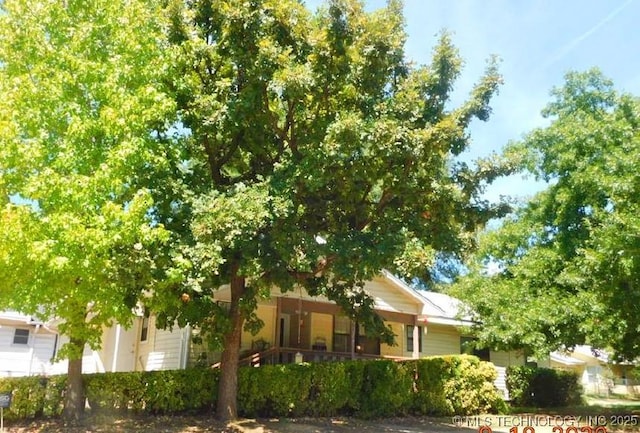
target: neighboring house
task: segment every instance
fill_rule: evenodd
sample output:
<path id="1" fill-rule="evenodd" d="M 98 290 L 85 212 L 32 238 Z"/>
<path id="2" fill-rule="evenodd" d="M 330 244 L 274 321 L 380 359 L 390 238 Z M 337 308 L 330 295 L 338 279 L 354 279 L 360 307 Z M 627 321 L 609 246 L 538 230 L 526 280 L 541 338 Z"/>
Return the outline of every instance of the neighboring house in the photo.
<path id="1" fill-rule="evenodd" d="M 311 297 L 304 290 L 282 293 L 273 291 L 271 299 L 259 303 L 256 314 L 265 324 L 256 336 L 244 331 L 241 340 L 241 363 L 248 365 L 305 361 L 310 362 L 376 358 L 409 359 L 427 356 L 472 353 L 496 365 L 499 375 L 496 385 L 506 394 L 504 372 L 507 365 L 524 365 L 524 358 L 520 352 L 497 352 L 489 350 L 474 350 L 468 345 L 473 339 L 464 334 L 464 328 L 473 325 L 469 318 L 458 318 L 459 301 L 444 294 L 415 290 L 386 271 L 366 284 L 363 288 L 375 299 L 375 309 L 386 321 L 396 335 L 396 346 L 390 346 L 382 343 L 376 338 L 367 337 L 362 327 L 345 316 L 336 304 L 323 297 Z M 126 332 L 135 333 L 137 342 L 134 352 L 135 370 L 175 369 L 198 364 L 213 365 L 219 361 L 219 353 L 210 352 L 204 347 L 191 343 L 191 336 L 198 331 L 190 328 L 174 328 L 173 331 L 155 329 L 155 317 L 151 315 L 140 318 L 136 327 Z M 223 288 L 215 293 L 215 297 L 221 304 L 229 301 L 229 288 Z"/>
<path id="2" fill-rule="evenodd" d="M 52 362 L 60 348 L 69 340 L 65 337 L 60 336 L 56 328 L 55 321 L 45 323 L 35 319 L 31 316 L 14 311 L 0 311 L 0 377 L 10 377 L 63 374 L 67 372 L 67 361 Z M 119 324 L 114 327 L 106 329 L 103 335 L 103 351 L 94 351 L 86 347 L 83 356 L 83 372 L 88 373 L 111 371 L 130 371 L 134 369 L 133 356 L 127 357 L 127 351 L 132 352 L 135 348 L 134 334 L 124 331 Z"/>
<path id="3" fill-rule="evenodd" d="M 0 377 L 26 376 L 33 375 L 48 374 L 52 366 L 51 361 L 56 352 L 58 343 L 58 334 L 43 323 L 33 319 L 29 316 L 13 311 L 1 311 L 0 316 Z"/>
<path id="4" fill-rule="evenodd" d="M 624 393 L 640 394 L 640 384 L 636 383 L 629 377 L 629 373 L 635 366 L 631 363 L 616 363 L 611 360 L 607 351 L 593 348 L 587 345 L 579 345 L 570 351 L 557 351 L 551 353 L 549 359 L 536 363 L 542 367 L 548 367 L 578 372 L 585 393 L 595 394 Z"/>

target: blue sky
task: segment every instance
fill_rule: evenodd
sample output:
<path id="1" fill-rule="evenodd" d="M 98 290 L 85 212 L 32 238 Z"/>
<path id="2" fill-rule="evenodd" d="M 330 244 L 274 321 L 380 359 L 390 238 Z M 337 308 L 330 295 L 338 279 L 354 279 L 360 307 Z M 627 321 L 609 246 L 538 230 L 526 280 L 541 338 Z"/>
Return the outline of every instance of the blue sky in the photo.
<path id="1" fill-rule="evenodd" d="M 498 96 L 492 101 L 493 113 L 488 122 L 477 122 L 472 125 L 471 133 L 473 144 L 468 158 L 487 155 L 493 151 L 499 151 L 509 140 L 518 140 L 527 132 L 546 123 L 539 113 L 550 100 L 549 93 L 553 86 L 562 86 L 564 74 L 571 70 L 582 71 L 594 67 L 600 68 L 614 83 L 618 90 L 640 95 L 640 34 L 638 23 L 640 16 L 640 0 L 405 0 L 404 6 L 408 37 L 406 48 L 407 58 L 421 64 L 429 62 L 431 52 L 440 30 L 446 29 L 452 32 L 454 41 L 465 61 L 465 68 L 456 86 L 454 100 L 462 101 L 484 69 L 488 58 L 495 53 L 501 60 L 500 70 L 505 80 Z M 544 187 L 530 179 L 515 176 L 497 182 L 487 190 L 486 197 L 494 201 L 501 195 L 524 198 Z M 378 9 L 386 4 L 385 0 L 365 0 L 367 9 Z M 314 11 L 323 2 L 318 0 L 306 0 L 305 4 Z"/>

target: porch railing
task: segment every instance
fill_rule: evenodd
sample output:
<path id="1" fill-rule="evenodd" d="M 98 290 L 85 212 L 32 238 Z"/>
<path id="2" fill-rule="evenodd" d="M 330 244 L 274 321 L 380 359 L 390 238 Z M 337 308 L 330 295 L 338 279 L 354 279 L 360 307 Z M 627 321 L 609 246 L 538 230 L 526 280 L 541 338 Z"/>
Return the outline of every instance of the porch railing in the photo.
<path id="1" fill-rule="evenodd" d="M 340 352 L 318 351 L 294 348 L 271 348 L 261 352 L 256 352 L 239 360 L 239 366 L 252 366 L 256 367 L 261 365 L 276 364 L 284 364 L 298 362 L 301 356 L 301 362 L 332 362 L 345 361 L 355 359 L 361 360 L 366 359 L 391 359 L 396 361 L 411 359 L 406 357 L 400 357 L 386 356 L 371 354 Z M 218 362 L 214 367 L 220 367 Z"/>

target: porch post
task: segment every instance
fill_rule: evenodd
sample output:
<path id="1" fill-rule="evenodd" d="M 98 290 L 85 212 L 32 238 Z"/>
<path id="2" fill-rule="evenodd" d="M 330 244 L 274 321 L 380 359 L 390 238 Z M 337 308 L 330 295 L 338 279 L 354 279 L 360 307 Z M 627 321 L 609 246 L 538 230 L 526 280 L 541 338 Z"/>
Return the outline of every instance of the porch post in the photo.
<path id="1" fill-rule="evenodd" d="M 414 321 L 413 332 L 413 349 L 412 358 L 417 360 L 420 356 L 420 350 L 419 341 L 420 335 L 417 317 L 416 317 Z"/>
<path id="2" fill-rule="evenodd" d="M 351 354 L 351 359 L 353 360 L 356 358 L 355 351 L 356 333 L 356 329 L 355 324 L 352 319 L 350 322 L 350 326 Z"/>
<path id="3" fill-rule="evenodd" d="M 280 343 L 281 327 L 280 322 L 281 322 L 280 318 L 281 312 L 281 297 L 276 297 L 276 298 L 275 329 L 274 343 L 275 353 L 275 359 L 278 364 L 280 361 Z"/>

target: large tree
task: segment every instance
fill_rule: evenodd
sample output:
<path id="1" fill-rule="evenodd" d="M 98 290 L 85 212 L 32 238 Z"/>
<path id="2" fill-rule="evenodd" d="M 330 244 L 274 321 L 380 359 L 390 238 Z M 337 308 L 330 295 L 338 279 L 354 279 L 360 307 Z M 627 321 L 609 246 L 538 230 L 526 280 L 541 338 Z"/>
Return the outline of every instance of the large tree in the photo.
<path id="1" fill-rule="evenodd" d="M 150 1 L 53 1 L 3 0 L 0 13 L 0 247 L 0 307 L 20 310 L 45 320 L 56 318 L 60 332 L 70 338 L 59 354 L 69 360 L 65 413 L 68 418 L 78 418 L 84 407 L 81 373 L 84 344 L 98 349 L 103 329 L 115 320 L 126 326 L 132 322 L 132 309 L 143 290 L 151 288 L 158 248 L 168 240 L 169 233 L 152 216 L 153 201 L 148 184 L 152 172 L 163 163 L 163 132 L 175 112 L 173 100 L 159 91 L 164 69 L 161 16 Z"/>
<path id="2" fill-rule="evenodd" d="M 255 315 L 257 301 L 275 287 L 288 291 L 297 286 L 335 301 L 370 331 L 390 342 L 393 336 L 380 318 L 372 313 L 373 303 L 361 289 L 363 282 L 386 268 L 405 276 L 415 275 L 432 265 L 438 253 L 459 254 L 471 245 L 475 228 L 497 211 L 479 198 L 483 185 L 509 166 L 490 160 L 471 167 L 453 160 L 469 146 L 468 124 L 475 118 L 486 121 L 490 112 L 488 104 L 500 81 L 494 61 L 489 61 L 486 72 L 460 107 L 453 107 L 449 97 L 463 64 L 447 33 L 440 36 L 430 66 L 417 66 L 405 59 L 402 4 L 391 0 L 386 8 L 367 14 L 361 1 L 334 0 L 312 15 L 299 1 L 265 0 L 240 2 L 219 0 L 215 1 L 172 2 L 170 39 L 174 56 L 172 86 L 178 104 L 181 135 L 179 173 L 158 210 L 158 219 L 181 235 L 182 245 L 174 245 L 174 264 L 165 283 L 155 291 L 160 324 L 189 323 L 216 337 L 224 346 L 217 412 L 221 419 L 235 419 L 238 358 L 242 328 L 258 325 Z M 224 307 L 214 302 L 217 288 L 230 287 L 231 305 Z"/>
<path id="3" fill-rule="evenodd" d="M 595 69 L 582 73 L 568 73 L 565 85 L 552 91 L 554 99 L 543 112 L 551 124 L 527 134 L 522 142 L 511 145 L 508 151 L 522 154 L 525 168 L 542 180 L 549 182 L 549 186 L 505 220 L 499 229 L 488 233 L 483 237 L 473 272 L 458 282 L 454 292 L 468 301 L 483 324 L 479 331 L 483 341 L 493 346 L 529 348 L 541 354 L 548 350 L 588 343 L 597 347 L 613 349 L 620 358 L 632 359 L 640 355 L 640 316 L 638 312 L 640 296 L 640 178 L 637 173 L 640 162 L 640 103 L 637 98 L 616 92 L 612 83 Z M 487 266 L 498 272 L 487 272 Z"/>

